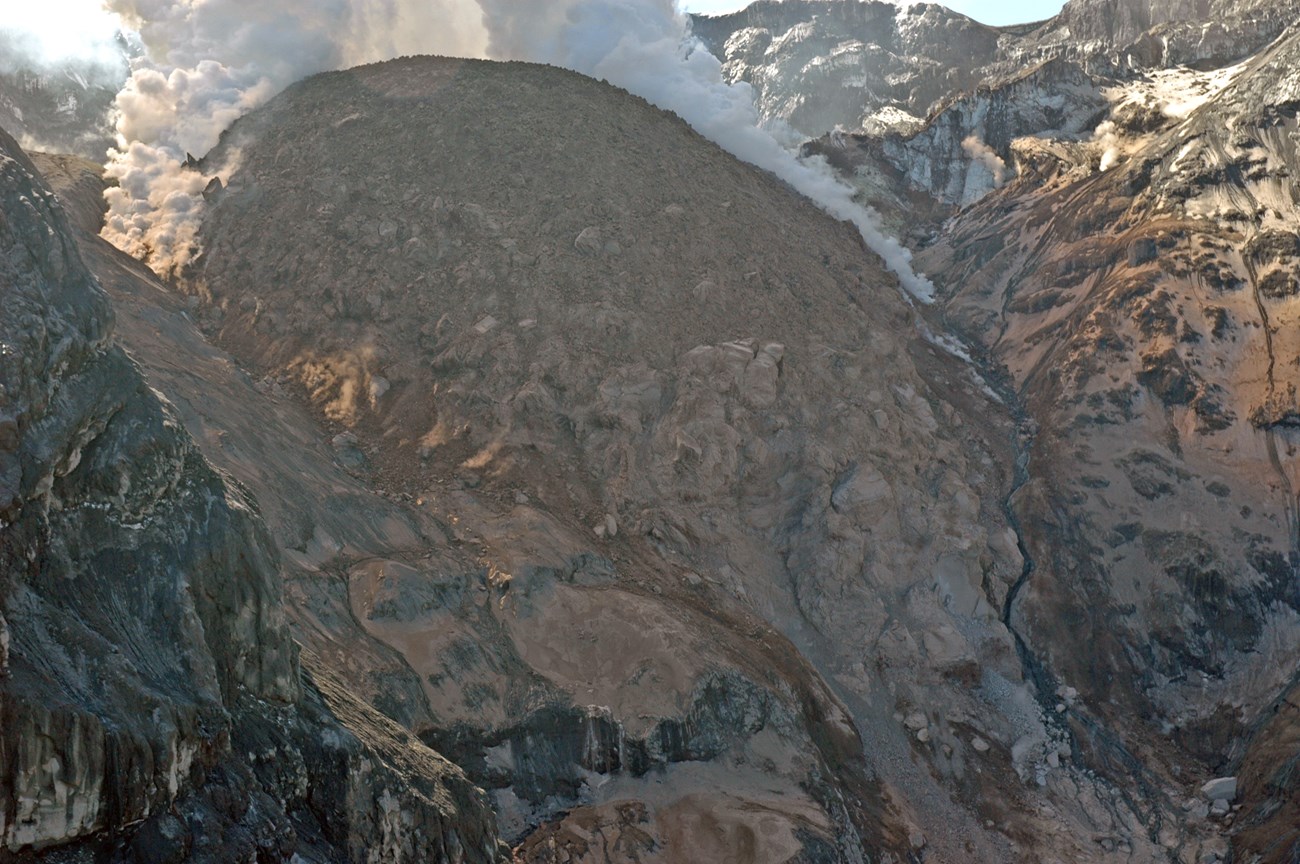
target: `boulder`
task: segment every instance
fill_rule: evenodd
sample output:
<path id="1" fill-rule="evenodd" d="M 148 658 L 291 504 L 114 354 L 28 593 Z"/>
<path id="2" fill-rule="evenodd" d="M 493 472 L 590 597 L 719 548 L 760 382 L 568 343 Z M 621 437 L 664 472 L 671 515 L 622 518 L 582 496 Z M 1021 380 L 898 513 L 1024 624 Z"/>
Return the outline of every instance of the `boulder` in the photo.
<path id="1" fill-rule="evenodd" d="M 577 236 L 574 242 L 574 246 L 577 251 L 586 255 L 596 255 L 602 252 L 604 243 L 600 229 L 594 226 L 589 226 L 581 231 Z"/>
<path id="2" fill-rule="evenodd" d="M 1233 801 L 1237 796 L 1237 778 L 1233 776 L 1214 778 L 1201 786 L 1201 794 L 1208 800 L 1215 802 L 1220 800 Z"/>

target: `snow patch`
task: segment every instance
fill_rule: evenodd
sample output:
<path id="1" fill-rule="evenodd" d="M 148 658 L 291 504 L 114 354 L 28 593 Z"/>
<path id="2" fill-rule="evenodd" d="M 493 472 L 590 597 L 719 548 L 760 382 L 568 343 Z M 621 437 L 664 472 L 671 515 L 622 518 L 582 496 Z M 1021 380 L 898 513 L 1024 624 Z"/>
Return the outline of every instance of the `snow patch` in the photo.
<path id="1" fill-rule="evenodd" d="M 882 136 L 891 132 L 904 136 L 912 135 L 924 127 L 926 120 L 896 106 L 882 106 L 863 116 L 860 124 L 863 131 L 871 135 Z"/>
<path id="2" fill-rule="evenodd" d="M 1228 86 L 1245 67 L 1245 63 L 1208 72 L 1202 72 L 1183 67 L 1153 71 L 1138 79 L 1103 91 L 1112 106 L 1109 118 L 1096 127 L 1092 139 L 1102 151 L 1098 170 L 1105 171 L 1150 141 L 1154 133 L 1142 134 L 1126 133 L 1123 117 L 1144 114 L 1157 114 L 1173 120 L 1184 121 Z"/>

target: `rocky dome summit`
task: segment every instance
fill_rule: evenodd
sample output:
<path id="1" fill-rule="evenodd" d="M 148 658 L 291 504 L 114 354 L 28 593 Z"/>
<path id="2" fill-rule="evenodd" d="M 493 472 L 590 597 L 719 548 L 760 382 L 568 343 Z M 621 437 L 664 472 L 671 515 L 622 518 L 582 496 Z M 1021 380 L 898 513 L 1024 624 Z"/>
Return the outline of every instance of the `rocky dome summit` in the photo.
<path id="1" fill-rule="evenodd" d="M 1073 0 L 1051 20 L 995 29 L 935 4 L 761 0 L 728 16 L 689 16 L 658 0 L 316 5 L 276 0 L 236 20 L 224 1 L 119 10 L 121 67 L 71 66 L 0 41 L 0 393 L 0 860 L 22 862 L 745 862 L 1291 862 L 1300 851 L 1294 778 L 1300 622 L 1295 304 L 1300 296 L 1295 9 L 1284 3 Z"/>

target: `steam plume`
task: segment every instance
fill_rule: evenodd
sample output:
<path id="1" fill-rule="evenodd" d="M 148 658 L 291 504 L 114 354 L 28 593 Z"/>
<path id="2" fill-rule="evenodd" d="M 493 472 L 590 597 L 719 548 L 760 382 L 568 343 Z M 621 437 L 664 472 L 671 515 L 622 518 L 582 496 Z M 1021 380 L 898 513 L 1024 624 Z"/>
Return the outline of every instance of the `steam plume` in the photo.
<path id="1" fill-rule="evenodd" d="M 880 229 L 876 214 L 854 202 L 852 190 L 819 165 L 801 162 L 759 126 L 749 85 L 724 83 L 719 62 L 690 37 L 688 23 L 671 0 L 477 0 L 331 0 L 113 0 L 111 6 L 138 27 L 150 54 L 137 68 L 119 98 L 121 146 L 108 167 L 122 188 L 112 197 L 106 235 L 128 251 L 148 257 L 156 269 L 168 270 L 185 264 L 198 225 L 199 193 L 208 179 L 179 167 L 186 153 L 206 153 L 229 122 L 296 79 L 314 72 L 411 53 L 444 53 L 547 62 L 611 81 L 682 117 L 698 131 L 742 159 L 774 173 L 836 217 L 851 221 L 913 296 L 929 301 L 933 287 L 911 270 L 909 252 Z"/>
<path id="2" fill-rule="evenodd" d="M 1005 181 L 1007 169 L 1005 162 L 996 152 L 983 141 L 977 133 L 972 133 L 961 142 L 962 149 L 970 158 L 984 167 L 993 176 L 993 184 L 995 188 L 1000 188 Z"/>
<path id="3" fill-rule="evenodd" d="M 116 16 L 99 6 L 80 0 L 42 0 L 38 2 L 7 4 L 0 22 L 0 72 L 11 73 L 19 69 L 48 71 L 71 64 L 96 83 L 120 83 L 126 76 L 126 56 L 118 39 L 119 25 Z"/>
<path id="4" fill-rule="evenodd" d="M 1099 171 L 1105 171 L 1117 163 L 1120 157 L 1120 137 L 1117 125 L 1112 120 L 1106 120 L 1099 125 L 1094 132 L 1093 140 L 1098 142 L 1103 152 L 1099 164 Z"/>
<path id="5" fill-rule="evenodd" d="M 0 76 L 6 77 L 5 89 L 12 87 L 15 99 L 0 106 L 0 120 L 25 148 L 75 153 L 102 161 L 111 137 L 112 122 L 109 104 L 129 73 L 128 62 L 130 47 L 119 31 L 119 20 L 92 0 L 42 0 L 38 2 L 14 2 L 5 5 L 0 21 Z"/>
<path id="6" fill-rule="evenodd" d="M 132 73 L 118 97 L 117 148 L 110 152 L 106 173 L 120 184 L 106 194 L 110 206 L 103 234 L 122 249 L 147 260 L 158 272 L 171 272 L 189 262 L 201 215 L 201 192 L 211 178 L 185 165 L 189 154 L 202 155 L 212 148 L 230 123 L 293 82 L 314 73 L 414 53 L 481 54 L 484 39 L 478 11 L 453 0 L 115 0 L 107 2 L 127 26 L 137 30 L 148 54 L 134 62 Z"/>

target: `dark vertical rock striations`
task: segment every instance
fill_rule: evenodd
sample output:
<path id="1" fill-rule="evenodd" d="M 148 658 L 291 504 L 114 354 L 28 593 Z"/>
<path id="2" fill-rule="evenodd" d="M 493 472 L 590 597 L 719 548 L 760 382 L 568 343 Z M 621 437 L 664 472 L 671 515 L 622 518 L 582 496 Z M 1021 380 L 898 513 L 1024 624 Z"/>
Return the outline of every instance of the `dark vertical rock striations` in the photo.
<path id="1" fill-rule="evenodd" d="M 61 207 L 13 140 L 0 132 L 0 858 L 32 858 L 71 848 L 96 858 L 171 861 L 277 860 L 298 851 L 307 860 L 494 860 L 495 827 L 480 795 L 456 769 L 329 682 L 302 674 L 282 609 L 277 554 L 248 495 L 206 463 L 166 403 L 112 338 L 113 315 L 103 291 L 84 265 Z"/>

